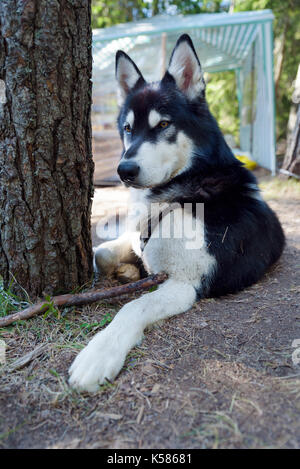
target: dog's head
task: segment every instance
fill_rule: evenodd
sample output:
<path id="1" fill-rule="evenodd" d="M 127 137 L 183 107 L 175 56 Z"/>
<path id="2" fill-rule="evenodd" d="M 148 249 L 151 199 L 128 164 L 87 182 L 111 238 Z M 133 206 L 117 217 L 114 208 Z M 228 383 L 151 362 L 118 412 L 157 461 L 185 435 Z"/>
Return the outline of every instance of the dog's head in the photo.
<path id="1" fill-rule="evenodd" d="M 119 129 L 124 148 L 118 169 L 119 176 L 126 185 L 138 188 L 154 187 L 162 184 L 170 180 L 188 168 L 191 163 L 192 157 L 193 143 L 199 130 L 199 106 L 205 103 L 205 84 L 201 67 L 190 37 L 185 34 L 180 37 L 172 53 L 168 69 L 161 81 L 154 83 L 147 83 L 135 63 L 122 51 L 118 51 L 116 57 L 116 76 L 118 83 L 121 108 L 118 120 Z"/>

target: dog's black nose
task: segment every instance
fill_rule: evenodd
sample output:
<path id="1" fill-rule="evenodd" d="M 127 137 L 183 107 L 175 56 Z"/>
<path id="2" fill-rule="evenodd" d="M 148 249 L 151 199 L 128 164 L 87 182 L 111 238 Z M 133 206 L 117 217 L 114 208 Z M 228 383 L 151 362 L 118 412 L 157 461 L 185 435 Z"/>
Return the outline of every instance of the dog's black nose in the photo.
<path id="1" fill-rule="evenodd" d="M 117 171 L 122 181 L 127 182 L 133 182 L 138 174 L 140 169 L 140 168 L 136 163 L 129 161 L 124 161 L 119 164 Z"/>

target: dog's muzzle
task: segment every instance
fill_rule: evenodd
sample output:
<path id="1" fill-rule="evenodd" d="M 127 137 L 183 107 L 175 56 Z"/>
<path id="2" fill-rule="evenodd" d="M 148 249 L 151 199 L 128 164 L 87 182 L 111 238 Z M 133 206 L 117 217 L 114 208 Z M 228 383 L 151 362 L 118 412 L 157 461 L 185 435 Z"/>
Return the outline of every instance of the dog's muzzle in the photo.
<path id="1" fill-rule="evenodd" d="M 129 184 L 134 182 L 139 173 L 140 169 L 140 168 L 136 163 L 129 161 L 124 161 L 119 164 L 117 171 L 122 181 Z"/>

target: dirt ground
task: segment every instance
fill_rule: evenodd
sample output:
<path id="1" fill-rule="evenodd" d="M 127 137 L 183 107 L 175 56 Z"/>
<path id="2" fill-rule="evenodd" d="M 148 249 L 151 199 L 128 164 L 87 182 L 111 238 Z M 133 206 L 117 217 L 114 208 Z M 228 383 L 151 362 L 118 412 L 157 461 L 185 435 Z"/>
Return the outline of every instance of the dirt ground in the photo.
<path id="1" fill-rule="evenodd" d="M 104 386 L 94 395 L 80 394 L 67 387 L 67 370 L 76 354 L 100 328 L 105 325 L 129 298 L 102 303 L 81 309 L 64 310 L 59 317 L 55 312 L 0 330 L 0 336 L 7 346 L 7 363 L 0 368 L 0 448 L 264 448 L 300 448 L 300 365 L 293 364 L 293 341 L 300 338 L 300 277 L 300 185 L 296 183 L 281 183 L 277 179 L 261 183 L 265 196 L 280 218 L 286 233 L 287 243 L 282 259 L 258 284 L 238 294 L 198 302 L 189 312 L 173 318 L 147 332 L 143 343 L 131 352 L 121 373 L 113 384 Z M 16 360 L 42 345 L 37 351 L 38 356 L 22 366 Z M 104 287 L 112 283 L 105 279 Z"/>

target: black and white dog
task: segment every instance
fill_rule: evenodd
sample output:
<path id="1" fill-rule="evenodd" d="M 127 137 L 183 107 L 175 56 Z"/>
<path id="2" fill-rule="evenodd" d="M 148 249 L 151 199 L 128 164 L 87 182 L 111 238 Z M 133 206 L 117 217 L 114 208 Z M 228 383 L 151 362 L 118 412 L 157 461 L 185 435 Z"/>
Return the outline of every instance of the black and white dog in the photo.
<path id="1" fill-rule="evenodd" d="M 76 358 L 70 369 L 70 384 L 80 390 L 95 391 L 106 379 L 113 380 L 122 368 L 127 354 L 142 339 L 144 329 L 154 322 L 188 310 L 197 299 L 236 292 L 257 282 L 281 254 L 284 244 L 284 235 L 278 219 L 261 197 L 254 176 L 234 157 L 209 110 L 205 97 L 205 83 L 201 66 L 189 35 L 184 35 L 179 38 L 172 54 L 168 70 L 160 82 L 147 83 L 133 61 L 121 50 L 116 55 L 116 75 L 122 102 L 118 123 L 124 149 L 118 170 L 121 179 L 131 190 L 134 197 L 144 209 L 139 210 L 139 226 L 149 226 L 149 210 L 154 206 L 156 221 L 141 244 L 137 220 L 133 219 L 133 229 L 116 240 L 104 243 L 97 248 L 95 258 L 98 268 L 105 273 L 112 273 L 119 264 L 132 262 L 136 254 L 140 256 L 147 271 L 153 273 L 166 272 L 169 279 L 155 291 L 146 294 L 124 306 L 105 330 L 98 333 Z M 166 218 L 172 226 L 172 236 L 164 236 L 164 222 Z M 197 206 L 204 203 L 204 218 L 197 213 Z M 179 225 L 184 227 L 180 236 L 174 234 Z"/>

